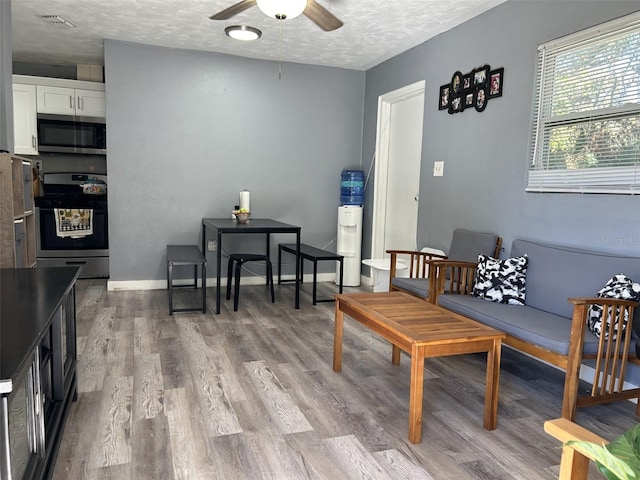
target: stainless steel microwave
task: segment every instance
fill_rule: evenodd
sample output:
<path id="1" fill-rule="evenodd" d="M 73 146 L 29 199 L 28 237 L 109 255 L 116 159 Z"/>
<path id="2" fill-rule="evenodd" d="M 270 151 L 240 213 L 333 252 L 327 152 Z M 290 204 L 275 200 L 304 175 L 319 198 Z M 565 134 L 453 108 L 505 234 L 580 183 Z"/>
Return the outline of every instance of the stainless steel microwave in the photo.
<path id="1" fill-rule="evenodd" d="M 41 152 L 87 154 L 106 154 L 106 121 L 100 118 L 42 114 L 37 114 L 37 123 L 38 149 Z"/>

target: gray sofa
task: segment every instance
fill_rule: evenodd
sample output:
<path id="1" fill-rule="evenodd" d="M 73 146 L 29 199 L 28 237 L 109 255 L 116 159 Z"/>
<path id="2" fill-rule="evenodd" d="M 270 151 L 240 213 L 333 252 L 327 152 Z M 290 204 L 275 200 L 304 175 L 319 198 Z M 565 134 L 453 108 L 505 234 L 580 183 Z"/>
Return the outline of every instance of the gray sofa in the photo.
<path id="1" fill-rule="evenodd" d="M 583 400 L 576 398 L 580 363 L 595 365 L 595 361 L 584 359 L 598 354 L 599 339 L 585 326 L 588 305 L 599 301 L 592 298 L 579 308 L 569 302 L 568 298 L 594 297 L 613 275 L 623 273 L 636 282 L 640 282 L 640 258 L 597 252 L 521 239 L 513 240 L 510 256 L 515 257 L 527 254 L 528 262 L 526 277 L 526 306 L 510 305 L 492 302 L 472 295 L 472 288 L 463 289 L 462 293 L 443 293 L 453 289 L 443 280 L 436 288 L 435 303 L 447 309 L 507 333 L 505 343 L 564 369 L 568 370 L 563 405 L 563 417 L 572 419 L 578 406 L 609 401 L 624 397 L 629 398 L 637 397 L 640 393 L 634 389 L 615 398 Z M 640 365 L 625 360 L 626 380 L 640 386 Z M 634 354 L 640 323 L 640 307 L 635 312 L 629 351 Z M 449 268 L 454 268 L 455 263 L 435 262 L 438 269 L 437 277 L 442 277 Z M 577 341 L 578 333 L 572 343 L 572 325 L 581 331 L 582 345 Z M 451 271 L 445 274 L 449 277 L 456 275 Z"/>

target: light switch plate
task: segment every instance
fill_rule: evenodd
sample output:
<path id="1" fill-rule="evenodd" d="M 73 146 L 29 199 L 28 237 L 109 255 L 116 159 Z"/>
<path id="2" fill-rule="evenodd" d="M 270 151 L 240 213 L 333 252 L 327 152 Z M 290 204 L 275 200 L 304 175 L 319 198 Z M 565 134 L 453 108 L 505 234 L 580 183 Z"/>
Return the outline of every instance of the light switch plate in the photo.
<path id="1" fill-rule="evenodd" d="M 437 161 L 435 162 L 434 163 L 433 172 L 433 176 L 443 176 L 444 165 L 444 161 Z"/>

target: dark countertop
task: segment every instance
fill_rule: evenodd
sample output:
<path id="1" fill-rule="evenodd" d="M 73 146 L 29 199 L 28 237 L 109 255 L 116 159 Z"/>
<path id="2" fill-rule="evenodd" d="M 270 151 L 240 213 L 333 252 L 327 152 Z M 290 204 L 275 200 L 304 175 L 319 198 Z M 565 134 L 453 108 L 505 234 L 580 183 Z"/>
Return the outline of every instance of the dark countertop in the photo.
<path id="1" fill-rule="evenodd" d="M 29 355 L 38 344 L 52 320 L 52 317 L 77 280 L 79 273 L 79 267 L 51 267 L 49 268 L 19 269 L 0 269 L 0 393 L 7 393 L 11 391 L 11 381 L 22 369 Z"/>

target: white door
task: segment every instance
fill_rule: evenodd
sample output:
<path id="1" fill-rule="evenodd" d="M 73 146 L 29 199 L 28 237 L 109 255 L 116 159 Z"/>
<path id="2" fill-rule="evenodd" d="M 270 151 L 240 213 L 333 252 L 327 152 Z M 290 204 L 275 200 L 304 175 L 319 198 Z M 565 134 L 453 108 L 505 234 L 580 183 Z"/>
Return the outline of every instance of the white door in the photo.
<path id="1" fill-rule="evenodd" d="M 416 249 L 417 226 L 423 121 L 425 81 L 421 81 L 382 96 L 379 101 L 377 145 L 375 165 L 375 181 L 372 237 L 372 258 L 386 258 L 386 249 Z"/>

